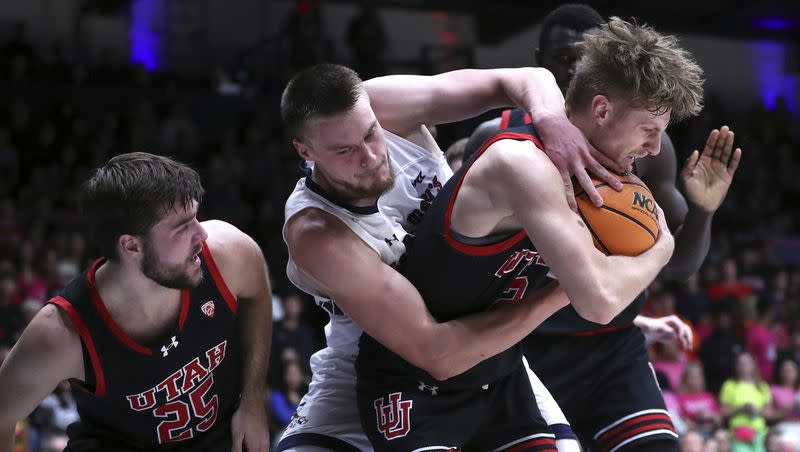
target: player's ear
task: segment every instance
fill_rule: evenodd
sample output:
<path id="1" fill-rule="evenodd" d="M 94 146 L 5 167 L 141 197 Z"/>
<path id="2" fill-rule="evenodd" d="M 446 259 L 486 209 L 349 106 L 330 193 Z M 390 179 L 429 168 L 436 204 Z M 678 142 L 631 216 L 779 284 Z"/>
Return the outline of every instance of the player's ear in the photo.
<path id="1" fill-rule="evenodd" d="M 312 155 L 310 147 L 308 146 L 297 138 L 293 138 L 292 141 L 293 146 L 301 157 L 302 158 L 307 161 L 313 161 L 314 159 Z"/>
<path id="2" fill-rule="evenodd" d="M 140 239 L 136 236 L 129 234 L 124 234 L 119 236 L 117 242 L 118 248 L 118 252 L 120 256 L 133 256 L 138 254 L 142 252 L 143 247 Z"/>
<path id="3" fill-rule="evenodd" d="M 605 95 L 598 94 L 593 97 L 591 105 L 592 120 L 598 125 L 601 125 L 608 121 L 612 109 L 612 105 L 609 99 Z"/>

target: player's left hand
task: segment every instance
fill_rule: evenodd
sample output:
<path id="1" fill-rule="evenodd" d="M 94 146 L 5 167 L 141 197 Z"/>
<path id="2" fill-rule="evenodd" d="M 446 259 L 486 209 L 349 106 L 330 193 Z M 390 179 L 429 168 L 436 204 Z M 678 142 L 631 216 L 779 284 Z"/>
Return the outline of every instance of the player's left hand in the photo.
<path id="1" fill-rule="evenodd" d="M 654 318 L 648 318 L 648 322 L 639 324 L 648 341 L 661 342 L 668 342 L 674 340 L 678 340 L 683 350 L 690 350 L 693 345 L 693 335 L 691 327 L 674 314 L 666 317 Z"/>
<path id="2" fill-rule="evenodd" d="M 727 125 L 711 131 L 701 155 L 697 149 L 692 153 L 681 172 L 681 176 L 684 186 L 687 200 L 709 214 L 715 212 L 724 199 L 730 186 L 734 174 L 740 162 L 742 152 L 740 148 L 731 153 L 734 139 L 734 133 Z"/>
<path id="3" fill-rule="evenodd" d="M 266 409 L 262 399 L 250 402 L 243 398 L 239 407 L 233 415 L 231 423 L 233 442 L 232 452 L 243 452 L 244 449 L 248 452 L 268 452 L 270 447 L 269 434 L 266 416 Z M 241 447 L 244 443 L 245 448 Z"/>
<path id="4" fill-rule="evenodd" d="M 576 178 L 595 206 L 601 206 L 603 202 L 602 198 L 596 189 L 587 171 L 610 185 L 618 191 L 622 189 L 622 184 L 606 167 L 623 174 L 625 169 L 595 149 L 588 141 L 579 129 L 574 126 L 564 115 L 545 117 L 537 123 L 537 128 L 542 138 L 545 153 L 557 168 L 563 180 L 568 202 L 573 211 L 577 209 L 572 181 L 572 175 Z"/>

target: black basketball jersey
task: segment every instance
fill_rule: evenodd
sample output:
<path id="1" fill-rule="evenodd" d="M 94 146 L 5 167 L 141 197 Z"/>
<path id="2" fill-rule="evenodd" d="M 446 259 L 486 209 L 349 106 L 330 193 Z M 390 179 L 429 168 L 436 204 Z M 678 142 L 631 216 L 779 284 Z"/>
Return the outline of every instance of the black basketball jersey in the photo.
<path id="1" fill-rule="evenodd" d="M 608 325 L 604 325 L 589 321 L 580 316 L 571 304 L 566 306 L 547 319 L 535 330 L 533 334 L 562 334 L 589 333 L 617 329 L 631 325 L 634 319 L 640 312 L 645 300 L 644 294 L 640 294 L 633 303 L 632 303 L 613 319 Z M 514 130 L 523 125 L 532 123 L 530 116 L 520 109 L 503 111 L 500 130 Z"/>
<path id="2" fill-rule="evenodd" d="M 96 450 L 226 450 L 230 450 L 230 420 L 239 402 L 242 376 L 242 348 L 237 325 L 237 301 L 225 284 L 205 243 L 200 257 L 204 276 L 202 283 L 194 289 L 181 291 L 181 305 L 178 322 L 173 331 L 155 346 L 145 346 L 130 338 L 111 318 L 95 286 L 94 273 L 104 260 L 98 260 L 86 271 L 70 282 L 60 294 L 49 301 L 68 315 L 80 335 L 83 347 L 85 382 L 72 381 L 80 421 L 70 426 L 68 432 L 70 439 L 67 451 Z"/>
<path id="3" fill-rule="evenodd" d="M 475 161 L 483 155 L 491 144 L 503 139 L 528 140 L 542 147 L 535 129 L 531 124 L 524 124 L 519 127 L 509 128 L 496 134 L 484 143 L 442 188 L 418 226 L 405 257 L 398 268 L 417 288 L 433 316 L 441 322 L 489 309 L 496 303 L 513 303 L 522 298 L 528 290 L 541 286 L 546 281 L 549 270 L 523 229 L 500 237 L 470 238 L 462 236 L 451 229 L 450 220 L 456 196 L 465 176 Z M 484 361 L 466 372 L 442 383 L 448 387 L 465 386 L 475 387 L 495 381 L 509 374 L 521 365 L 522 352 L 518 345 Z M 405 366 L 401 372 L 415 372 L 423 381 L 433 379 L 423 371 L 415 368 L 366 335 L 362 337 L 358 359 L 359 372 L 364 371 L 379 375 L 391 373 L 394 366 Z"/>

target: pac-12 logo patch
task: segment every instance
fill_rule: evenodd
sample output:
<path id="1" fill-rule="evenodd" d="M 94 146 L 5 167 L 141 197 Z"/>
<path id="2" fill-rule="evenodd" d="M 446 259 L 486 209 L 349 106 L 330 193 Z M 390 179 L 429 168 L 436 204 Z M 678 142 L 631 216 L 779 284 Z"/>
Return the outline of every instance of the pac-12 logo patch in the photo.
<path id="1" fill-rule="evenodd" d="M 201 310 L 203 314 L 210 318 L 213 318 L 215 314 L 215 305 L 213 300 L 208 300 L 201 306 Z"/>
<path id="2" fill-rule="evenodd" d="M 402 392 L 395 392 L 388 395 L 388 405 L 384 405 L 384 397 L 374 400 L 374 406 L 376 413 L 376 418 L 378 431 L 382 433 L 387 440 L 391 440 L 406 436 L 409 432 L 411 428 L 411 422 L 410 417 L 413 404 L 413 400 L 401 400 Z"/>

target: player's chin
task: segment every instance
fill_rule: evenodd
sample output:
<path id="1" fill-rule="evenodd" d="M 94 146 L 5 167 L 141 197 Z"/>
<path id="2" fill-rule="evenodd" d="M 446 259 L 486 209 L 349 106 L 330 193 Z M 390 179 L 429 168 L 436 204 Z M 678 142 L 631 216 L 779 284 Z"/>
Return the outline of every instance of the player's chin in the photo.
<path id="1" fill-rule="evenodd" d="M 190 264 L 190 266 L 188 267 L 184 276 L 185 280 L 189 282 L 193 288 L 199 286 L 203 279 L 203 272 L 201 267 L 197 267 Z"/>

